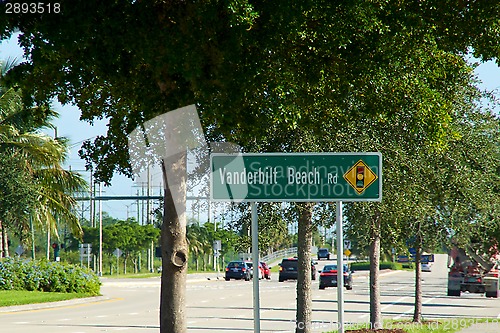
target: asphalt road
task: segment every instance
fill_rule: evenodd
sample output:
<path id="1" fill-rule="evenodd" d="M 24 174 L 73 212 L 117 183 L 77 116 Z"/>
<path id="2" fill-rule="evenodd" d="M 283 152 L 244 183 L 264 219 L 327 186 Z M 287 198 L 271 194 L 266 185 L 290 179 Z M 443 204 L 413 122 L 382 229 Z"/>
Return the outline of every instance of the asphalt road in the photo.
<path id="1" fill-rule="evenodd" d="M 7 308 L 0 309 L 0 333 L 40 333 L 155 332 L 159 332 L 159 301 L 160 279 L 153 279 L 105 280 L 102 289 L 104 296 L 89 302 L 68 302 L 49 307 L 44 306 Z M 187 291 L 187 324 L 189 333 L 228 332 L 253 332 L 252 282 L 217 279 L 212 275 L 189 276 Z M 425 319 L 448 318 L 455 320 L 449 324 L 459 327 L 465 323 L 465 318 L 489 318 L 493 321 L 500 317 L 500 299 L 488 299 L 478 294 L 465 294 L 459 298 L 446 296 L 446 273 L 445 256 L 437 256 L 432 273 L 423 273 L 423 311 Z M 296 293 L 296 281 L 277 282 L 277 275 L 271 280 L 260 281 L 261 332 L 293 332 L 295 327 Z M 381 280 L 382 317 L 395 319 L 410 318 L 413 312 L 414 276 L 413 272 L 383 272 Z M 313 332 L 325 332 L 337 328 L 337 288 L 318 289 L 318 281 L 314 281 L 312 298 L 313 306 Z M 365 323 L 369 321 L 369 300 L 368 277 L 365 272 L 355 272 L 353 291 L 345 291 L 345 321 L 353 323 Z M 320 267 L 327 262 L 322 259 Z"/>

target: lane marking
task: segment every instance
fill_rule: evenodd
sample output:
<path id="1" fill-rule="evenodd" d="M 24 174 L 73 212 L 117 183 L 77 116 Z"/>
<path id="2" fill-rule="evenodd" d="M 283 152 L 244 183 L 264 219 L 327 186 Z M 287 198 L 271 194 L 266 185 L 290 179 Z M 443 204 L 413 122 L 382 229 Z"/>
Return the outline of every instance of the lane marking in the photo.
<path id="1" fill-rule="evenodd" d="M 383 311 L 392 306 L 399 305 L 399 303 L 411 297 L 407 296 L 404 296 L 393 302 L 388 304 L 381 308 L 381 311 Z M 360 319 L 366 318 L 370 316 L 370 314 L 369 313 L 358 317 Z"/>
<path id="2" fill-rule="evenodd" d="M 393 318 L 393 319 L 397 320 L 402 318 L 404 316 L 413 312 L 414 312 L 414 308 L 410 309 L 405 312 Z M 423 302 L 422 301 L 422 305 L 426 304 L 432 301 L 437 298 L 430 298 Z"/>

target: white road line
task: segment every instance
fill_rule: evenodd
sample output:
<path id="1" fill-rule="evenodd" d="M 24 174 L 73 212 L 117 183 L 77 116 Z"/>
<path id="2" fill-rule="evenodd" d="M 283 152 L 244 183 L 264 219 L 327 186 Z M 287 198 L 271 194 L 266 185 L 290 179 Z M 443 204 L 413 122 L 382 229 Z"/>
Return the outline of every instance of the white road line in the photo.
<path id="1" fill-rule="evenodd" d="M 500 319 L 500 313 L 497 317 L 497 319 Z"/>
<path id="2" fill-rule="evenodd" d="M 392 306 L 397 305 L 404 300 L 411 297 L 406 296 L 404 297 L 402 297 L 397 300 L 396 301 L 386 305 L 380 309 L 383 311 L 388 308 Z M 370 314 L 364 314 L 364 315 L 357 317 L 361 319 L 369 317 Z"/>
<path id="3" fill-rule="evenodd" d="M 402 318 L 404 315 L 409 314 L 413 312 L 414 312 L 414 308 L 413 308 L 409 310 L 408 310 L 405 312 L 393 318 L 393 319 L 397 320 Z M 422 305 L 426 304 L 432 301 L 437 298 L 431 298 L 427 300 L 422 303 Z"/>

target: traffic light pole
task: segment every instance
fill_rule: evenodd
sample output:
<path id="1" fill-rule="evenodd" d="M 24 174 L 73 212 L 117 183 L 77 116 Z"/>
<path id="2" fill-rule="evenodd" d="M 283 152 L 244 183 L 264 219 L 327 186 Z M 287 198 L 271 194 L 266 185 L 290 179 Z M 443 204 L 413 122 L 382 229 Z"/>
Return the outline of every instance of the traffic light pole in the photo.
<path id="1" fill-rule="evenodd" d="M 338 297 L 337 295 L 338 317 L 338 333 L 344 333 L 344 291 L 343 258 L 343 227 L 342 223 L 343 217 L 343 206 L 342 201 L 336 201 L 336 222 L 337 244 L 337 289 Z"/>

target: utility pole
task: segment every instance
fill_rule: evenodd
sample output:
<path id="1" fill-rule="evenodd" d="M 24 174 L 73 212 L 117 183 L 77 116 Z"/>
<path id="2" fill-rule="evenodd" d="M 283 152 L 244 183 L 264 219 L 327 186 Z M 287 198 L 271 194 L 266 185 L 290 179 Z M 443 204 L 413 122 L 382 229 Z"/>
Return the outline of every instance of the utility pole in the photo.
<path id="1" fill-rule="evenodd" d="M 141 224 L 140 223 L 140 208 L 139 193 L 139 189 L 137 189 L 136 192 L 137 198 L 136 202 L 137 206 L 137 223 Z"/>
<path id="2" fill-rule="evenodd" d="M 103 258 L 102 254 L 103 248 L 103 244 L 102 223 L 102 200 L 99 200 L 99 261 L 98 276 L 102 276 L 102 262 Z M 102 196 L 102 190 L 101 183 L 99 183 L 99 196 Z"/>
<path id="3" fill-rule="evenodd" d="M 94 196 L 93 186 L 94 181 L 93 180 L 93 168 L 91 168 L 90 171 L 90 185 L 89 189 L 90 193 L 90 200 L 89 204 L 90 204 L 89 214 L 90 214 L 89 218 L 91 227 L 95 227 L 94 220 L 94 209 L 95 209 L 93 196 Z"/>

